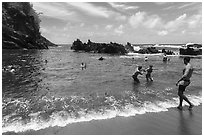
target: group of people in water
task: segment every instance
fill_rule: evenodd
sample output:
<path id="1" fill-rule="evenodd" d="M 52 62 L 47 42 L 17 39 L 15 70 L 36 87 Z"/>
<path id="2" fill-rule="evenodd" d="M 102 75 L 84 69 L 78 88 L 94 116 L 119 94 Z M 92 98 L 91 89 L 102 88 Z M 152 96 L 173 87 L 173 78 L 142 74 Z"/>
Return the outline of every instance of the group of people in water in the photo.
<path id="1" fill-rule="evenodd" d="M 192 109 L 194 105 L 192 104 L 184 94 L 184 92 L 187 86 L 189 86 L 190 82 L 190 78 L 191 78 L 193 72 L 193 68 L 191 64 L 190 63 L 190 57 L 184 57 L 183 62 L 184 60 L 185 68 L 183 70 L 183 74 L 181 78 L 180 78 L 176 84 L 176 86 L 178 86 L 179 105 L 177 108 L 181 110 L 182 110 L 182 103 L 184 99 L 189 105 L 189 109 Z M 146 80 L 148 81 L 150 81 L 148 80 L 153 81 L 153 77 L 152 79 L 151 74 L 153 71 L 153 66 L 151 65 L 150 64 L 149 68 L 145 69 L 142 69 L 142 66 L 138 66 L 136 69 L 136 70 L 132 76 L 132 77 L 136 83 L 140 83 L 139 78 L 138 80 L 138 75 L 143 75 L 142 71 L 143 72 L 146 72 Z M 167 62 L 167 59 L 166 60 Z"/>
<path id="2" fill-rule="evenodd" d="M 150 66 L 146 69 L 142 69 L 142 66 L 138 66 L 136 69 L 136 70 L 132 76 L 132 77 L 136 83 L 140 83 L 139 79 L 138 78 L 139 75 L 143 75 L 143 72 L 146 72 L 146 80 L 149 81 L 153 81 L 153 79 L 151 75 L 151 74 L 153 71 L 153 65 L 148 65 Z M 167 58 L 167 56 L 165 52 L 163 55 L 163 62 L 171 61 L 170 60 L 170 58 Z M 146 61 L 148 61 L 148 57 L 146 56 L 145 55 L 144 61 L 148 62 Z"/>
<path id="3" fill-rule="evenodd" d="M 153 71 L 153 65 L 148 65 L 150 66 L 146 69 L 142 69 L 142 66 L 138 66 L 136 69 L 136 70 L 132 76 L 132 77 L 136 83 L 140 83 L 139 79 L 138 78 L 139 75 L 143 75 L 143 72 L 146 72 L 146 80 L 149 81 L 153 81 L 153 79 L 151 75 L 151 74 Z"/>
<path id="4" fill-rule="evenodd" d="M 194 69 L 190 63 L 190 57 L 184 57 L 183 62 L 184 60 L 185 68 L 183 70 L 183 74 L 181 78 L 180 78 L 176 84 L 176 86 L 178 86 L 179 105 L 177 108 L 181 110 L 182 108 L 182 103 L 184 99 L 189 105 L 189 109 L 192 109 L 194 105 L 192 104 L 184 94 L 184 92 L 187 86 L 191 83 L 190 80 L 191 77 Z M 143 75 L 144 71 L 146 74 L 146 80 L 149 81 L 153 81 L 152 75 L 153 70 L 157 70 L 155 69 L 153 69 L 153 65 L 149 65 L 149 67 L 145 69 L 142 68 L 142 66 L 137 66 L 136 70 L 132 76 L 132 77 L 136 83 L 140 83 L 139 79 L 138 78 L 139 75 Z M 12 73 L 14 72 L 16 68 L 12 65 L 5 67 L 3 67 L 3 71 L 11 72 Z M 83 70 L 87 68 L 86 63 L 82 62 L 81 65 L 81 69 Z M 48 61 L 46 59 L 45 61 L 46 65 Z M 147 60 L 148 59 L 144 60 L 147 61 Z"/>

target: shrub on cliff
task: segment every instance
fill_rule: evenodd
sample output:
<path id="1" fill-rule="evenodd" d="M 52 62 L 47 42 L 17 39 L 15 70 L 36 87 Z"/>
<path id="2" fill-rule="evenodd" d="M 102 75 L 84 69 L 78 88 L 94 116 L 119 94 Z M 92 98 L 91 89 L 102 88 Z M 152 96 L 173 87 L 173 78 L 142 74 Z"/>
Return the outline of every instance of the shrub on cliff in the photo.
<path id="1" fill-rule="evenodd" d="M 33 49 L 47 49 L 49 44 L 50 45 L 55 45 L 42 36 L 41 35 L 39 30 L 40 28 L 40 20 L 38 16 L 38 13 L 36 13 L 31 4 L 27 2 L 3 2 L 2 5 L 2 48 L 5 49 L 18 49 L 22 48 Z"/>

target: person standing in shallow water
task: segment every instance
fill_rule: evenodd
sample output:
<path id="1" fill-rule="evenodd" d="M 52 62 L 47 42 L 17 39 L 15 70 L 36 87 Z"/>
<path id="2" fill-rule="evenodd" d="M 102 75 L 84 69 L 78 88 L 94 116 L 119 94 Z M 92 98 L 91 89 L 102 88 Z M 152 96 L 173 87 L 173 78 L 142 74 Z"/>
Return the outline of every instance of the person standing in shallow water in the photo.
<path id="1" fill-rule="evenodd" d="M 153 65 L 149 65 L 149 68 L 146 69 L 146 73 L 147 71 L 146 76 L 146 80 L 148 81 L 150 81 L 148 80 L 153 81 L 153 77 L 152 79 L 151 74 L 153 70 L 152 66 L 153 68 Z"/>
<path id="2" fill-rule="evenodd" d="M 188 85 L 190 84 L 190 79 L 192 75 L 193 71 L 193 68 L 191 64 L 190 63 L 190 57 L 185 57 L 184 60 L 185 67 L 183 71 L 183 75 L 178 81 L 176 84 L 176 86 L 179 86 L 178 89 L 179 102 L 180 101 L 178 108 L 177 106 L 178 109 L 182 109 L 182 103 L 184 99 L 189 105 L 189 109 L 192 109 L 194 105 L 193 105 L 183 93 Z"/>
<path id="3" fill-rule="evenodd" d="M 135 72 L 132 76 L 132 78 L 133 78 L 135 82 L 140 83 L 139 78 L 138 80 L 138 75 L 143 75 L 142 72 L 142 66 L 138 66 Z"/>

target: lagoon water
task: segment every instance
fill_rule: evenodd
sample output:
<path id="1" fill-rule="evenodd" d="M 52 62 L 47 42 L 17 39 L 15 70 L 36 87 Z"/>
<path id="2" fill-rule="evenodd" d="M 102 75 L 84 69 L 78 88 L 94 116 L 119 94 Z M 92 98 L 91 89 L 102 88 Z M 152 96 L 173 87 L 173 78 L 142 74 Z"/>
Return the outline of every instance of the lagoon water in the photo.
<path id="1" fill-rule="evenodd" d="M 129 54 L 120 56 L 116 56 L 104 54 L 77 52 L 70 51 L 70 45 L 63 45 L 58 47 L 53 47 L 48 50 L 2 50 L 2 67 L 7 67 L 11 65 L 15 67 L 15 72 L 10 72 L 2 70 L 2 129 L 3 133 L 10 132 L 24 132 L 30 130 L 38 130 L 55 126 L 65 126 L 70 123 L 113 118 L 118 116 L 127 117 L 148 113 L 166 111 L 170 108 L 178 106 L 178 102 L 176 82 L 182 75 L 182 71 L 184 66 L 182 57 L 178 55 L 169 56 L 170 61 L 166 63 L 162 62 L 162 54 L 147 55 Z M 191 79 L 191 84 L 187 88 L 185 93 L 195 106 L 201 105 L 202 101 L 202 57 L 191 57 L 191 62 L 194 66 L 195 70 Z M 137 84 L 133 82 L 132 76 L 137 65 L 141 65 L 146 69 L 149 65 L 153 65 L 155 69 L 152 74 L 154 82 L 147 82 L 144 75 L 139 77 L 141 83 Z M 79 65 L 83 62 L 87 63 L 87 68 L 83 71 Z M 143 60 L 146 55 L 150 59 L 146 62 Z M 106 59 L 102 61 L 98 60 L 102 55 Z M 171 48 L 178 53 L 178 48 Z"/>

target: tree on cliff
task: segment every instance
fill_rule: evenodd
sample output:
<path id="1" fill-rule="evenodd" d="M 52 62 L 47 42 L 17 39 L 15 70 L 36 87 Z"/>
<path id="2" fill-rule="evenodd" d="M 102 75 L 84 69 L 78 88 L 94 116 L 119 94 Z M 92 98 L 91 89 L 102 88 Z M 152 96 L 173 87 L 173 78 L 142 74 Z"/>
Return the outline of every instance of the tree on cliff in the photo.
<path id="1" fill-rule="evenodd" d="M 38 15 L 35 11 L 30 3 L 26 2 L 3 2 L 2 5 L 2 47 L 5 49 L 18 49 L 22 48 L 33 49 L 47 49 L 49 45 L 55 45 L 49 41 L 40 34 L 40 20 Z"/>

